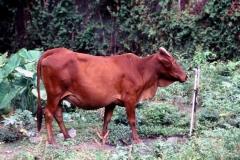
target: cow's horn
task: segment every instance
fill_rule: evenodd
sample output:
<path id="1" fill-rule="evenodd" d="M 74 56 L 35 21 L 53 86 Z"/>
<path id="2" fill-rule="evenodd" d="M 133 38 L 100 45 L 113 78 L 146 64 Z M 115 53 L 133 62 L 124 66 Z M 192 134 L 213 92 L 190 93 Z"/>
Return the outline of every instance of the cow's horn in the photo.
<path id="1" fill-rule="evenodd" d="M 165 48 L 161 47 L 160 46 L 159 51 L 165 54 L 170 57 L 171 57 L 167 50 Z"/>

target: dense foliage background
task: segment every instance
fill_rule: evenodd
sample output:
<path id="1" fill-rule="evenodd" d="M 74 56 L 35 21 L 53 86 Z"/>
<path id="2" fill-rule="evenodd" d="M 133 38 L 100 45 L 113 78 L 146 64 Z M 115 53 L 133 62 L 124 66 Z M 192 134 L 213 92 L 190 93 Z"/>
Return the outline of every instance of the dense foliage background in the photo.
<path id="1" fill-rule="evenodd" d="M 239 59 L 240 55 L 240 4 L 238 0 L 204 0 L 200 1 L 192 0 L 148 0 L 144 1 L 138 0 L 132 0 L 128 1 L 122 0 L 99 0 L 95 1 L 83 0 L 43 0 L 39 1 L 35 0 L 18 0 L 14 1 L 0 0 L 0 9 L 6 14 L 1 14 L 0 19 L 0 54 L 6 51 L 15 52 L 23 47 L 29 49 L 42 48 L 45 50 L 56 47 L 65 47 L 75 51 L 86 52 L 93 54 L 119 54 L 125 52 L 133 52 L 139 55 L 144 55 L 154 53 L 161 46 L 165 47 L 169 50 L 177 54 L 186 57 L 193 57 L 199 45 L 205 50 L 211 51 L 214 55 L 209 56 L 209 60 L 224 59 Z"/>

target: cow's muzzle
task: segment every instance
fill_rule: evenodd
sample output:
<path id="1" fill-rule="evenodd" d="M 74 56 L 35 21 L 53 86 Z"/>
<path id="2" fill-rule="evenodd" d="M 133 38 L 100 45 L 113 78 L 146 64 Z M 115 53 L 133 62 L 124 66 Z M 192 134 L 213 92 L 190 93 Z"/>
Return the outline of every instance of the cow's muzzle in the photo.
<path id="1" fill-rule="evenodd" d="M 189 76 L 187 75 L 179 81 L 182 83 L 185 82 L 188 80 Z"/>

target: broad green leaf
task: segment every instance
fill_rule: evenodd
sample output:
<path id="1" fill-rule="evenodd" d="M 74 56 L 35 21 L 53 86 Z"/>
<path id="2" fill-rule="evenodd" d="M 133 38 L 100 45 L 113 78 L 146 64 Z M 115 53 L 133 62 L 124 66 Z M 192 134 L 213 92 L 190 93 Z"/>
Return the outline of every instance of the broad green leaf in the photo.
<path id="1" fill-rule="evenodd" d="M 4 77 L 5 73 L 5 72 L 1 67 L 0 70 L 0 83 L 1 83 Z"/>
<path id="2" fill-rule="evenodd" d="M 11 88 L 11 90 L 7 82 L 1 82 L 0 85 L 0 109 L 6 107 L 10 102 L 16 95 L 18 92 L 19 91 L 15 88 Z"/>
<path id="3" fill-rule="evenodd" d="M 2 93 L 3 95 L 3 92 L 6 92 L 9 88 L 9 83 L 5 81 L 4 80 L 1 84 L 0 82 L 0 88 L 1 92 L 0 93 L 0 98 Z M 0 100 L 1 102 L 1 97 Z"/>
<path id="4" fill-rule="evenodd" d="M 47 95 L 45 89 L 40 89 L 40 95 L 41 99 L 46 100 L 47 100 Z M 35 88 L 33 89 L 32 90 L 32 94 L 36 97 L 38 97 L 37 89 Z"/>
<path id="5" fill-rule="evenodd" d="M 4 66 L 4 65 L 7 60 L 7 53 L 8 55 L 7 51 L 6 53 L 0 56 L 0 67 Z"/>
<path id="6" fill-rule="evenodd" d="M 18 88 L 24 87 L 28 85 L 27 82 L 28 84 L 28 80 L 25 78 L 19 78 L 18 80 L 13 83 L 12 84 Z"/>
<path id="7" fill-rule="evenodd" d="M 28 50 L 27 52 L 27 49 L 23 48 L 21 49 L 15 54 L 21 56 L 23 53 L 23 55 L 27 54 Z"/>
<path id="8" fill-rule="evenodd" d="M 33 77 L 33 75 L 34 73 L 24 69 L 20 67 L 18 67 L 14 69 L 16 70 L 20 73 L 26 77 L 34 78 Z"/>
<path id="9" fill-rule="evenodd" d="M 36 72 L 36 67 L 37 69 L 36 62 L 31 62 L 29 63 L 28 63 L 24 65 L 25 69 L 29 71 Z"/>
<path id="10" fill-rule="evenodd" d="M 26 49 L 22 49 L 18 52 L 20 56 L 24 58 L 26 62 L 37 62 L 41 54 L 41 52 L 40 51 L 32 50 L 27 51 Z"/>
<path id="11" fill-rule="evenodd" d="M 9 74 L 17 67 L 20 65 L 21 59 L 16 53 L 15 55 L 11 56 L 9 60 L 8 60 L 6 64 L 3 68 L 4 72 L 4 77 L 7 77 L 8 75 Z"/>
<path id="12" fill-rule="evenodd" d="M 21 94 L 22 96 L 22 94 L 26 89 L 27 91 L 27 86 L 23 87 L 20 89 L 19 94 Z"/>
<path id="13" fill-rule="evenodd" d="M 5 126 L 11 124 L 13 125 L 15 122 L 16 124 L 17 116 L 10 116 L 9 118 L 5 118 L 5 120 L 3 120 Z"/>

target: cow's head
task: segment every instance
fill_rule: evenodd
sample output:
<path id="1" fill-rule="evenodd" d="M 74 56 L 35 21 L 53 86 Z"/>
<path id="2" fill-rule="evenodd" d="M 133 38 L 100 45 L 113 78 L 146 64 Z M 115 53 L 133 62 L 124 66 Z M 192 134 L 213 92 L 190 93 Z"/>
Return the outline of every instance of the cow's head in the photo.
<path id="1" fill-rule="evenodd" d="M 176 81 L 183 82 L 184 82 L 188 79 L 188 75 L 185 72 L 173 57 L 167 50 L 162 47 L 160 47 L 158 53 L 159 68 L 158 69 L 158 86 L 167 86 Z"/>

